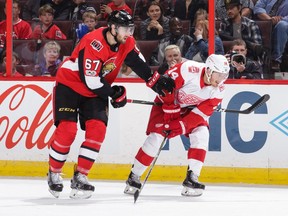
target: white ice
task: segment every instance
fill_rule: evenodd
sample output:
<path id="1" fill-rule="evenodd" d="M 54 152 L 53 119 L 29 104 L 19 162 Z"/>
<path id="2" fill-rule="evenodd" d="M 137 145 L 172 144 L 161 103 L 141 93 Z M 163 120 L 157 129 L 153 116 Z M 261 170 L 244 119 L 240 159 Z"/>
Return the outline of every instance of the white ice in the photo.
<path id="1" fill-rule="evenodd" d="M 69 198 L 70 188 L 70 184 L 68 179 L 64 181 L 64 189 L 59 199 L 54 198 L 48 191 L 46 179 L 20 179 L 0 178 L 0 216 L 87 216 L 259 216 L 288 216 L 288 187 L 265 186 L 251 185 L 218 185 L 210 184 L 206 185 L 206 189 L 201 197 L 183 197 L 180 195 L 182 188 L 181 184 L 153 183 L 147 182 L 135 205 L 133 197 L 123 193 L 125 182 L 91 181 L 96 188 L 92 198 L 85 200 L 73 200 Z"/>

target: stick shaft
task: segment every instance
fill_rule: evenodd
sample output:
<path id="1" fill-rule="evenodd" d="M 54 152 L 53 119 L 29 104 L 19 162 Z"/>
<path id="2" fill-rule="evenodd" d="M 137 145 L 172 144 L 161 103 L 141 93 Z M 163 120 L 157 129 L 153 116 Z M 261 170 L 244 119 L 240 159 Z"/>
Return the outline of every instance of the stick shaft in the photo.
<path id="1" fill-rule="evenodd" d="M 249 114 L 259 107 L 263 105 L 265 103 L 270 99 L 270 95 L 269 94 L 265 94 L 260 98 L 253 104 L 248 108 L 244 110 L 234 110 L 222 108 L 215 109 L 216 112 L 225 112 L 232 113 L 245 114 Z M 154 105 L 159 106 L 163 105 L 161 103 L 157 103 L 150 101 L 141 100 L 127 99 L 128 104 L 129 103 L 133 103 L 147 105 Z M 192 105 L 191 108 L 194 108 Z"/>
<path id="2" fill-rule="evenodd" d="M 156 156 L 154 158 L 150 166 L 147 174 L 143 182 L 141 189 L 136 191 L 134 195 L 134 202 L 135 204 L 137 200 L 147 181 L 152 171 L 152 170 L 154 167 L 159 156 L 161 151 L 165 144 L 168 136 L 168 133 L 164 138 L 160 146 Z"/>

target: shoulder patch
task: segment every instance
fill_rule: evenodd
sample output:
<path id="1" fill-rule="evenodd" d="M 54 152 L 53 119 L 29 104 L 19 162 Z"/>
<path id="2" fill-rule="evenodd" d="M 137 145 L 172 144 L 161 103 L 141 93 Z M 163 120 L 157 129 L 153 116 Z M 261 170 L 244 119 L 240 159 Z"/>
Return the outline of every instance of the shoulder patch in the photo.
<path id="1" fill-rule="evenodd" d="M 95 39 L 90 43 L 90 44 L 93 49 L 99 52 L 103 47 L 102 43 L 99 41 Z"/>
<path id="2" fill-rule="evenodd" d="M 62 36 L 62 32 L 60 30 L 56 30 L 56 37 L 61 38 Z"/>

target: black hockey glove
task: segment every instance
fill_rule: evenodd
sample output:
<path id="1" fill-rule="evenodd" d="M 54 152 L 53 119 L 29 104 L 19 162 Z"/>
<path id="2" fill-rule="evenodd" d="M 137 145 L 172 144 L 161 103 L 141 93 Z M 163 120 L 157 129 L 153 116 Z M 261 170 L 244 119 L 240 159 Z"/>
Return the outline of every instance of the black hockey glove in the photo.
<path id="1" fill-rule="evenodd" d="M 151 88 L 157 93 L 162 96 L 165 96 L 165 90 L 168 92 L 173 92 L 174 87 L 175 89 L 175 84 L 174 80 L 167 75 L 161 75 L 156 71 L 155 71 L 152 77 L 148 80 L 147 85 L 147 86 Z"/>
<path id="2" fill-rule="evenodd" d="M 126 90 L 124 86 L 118 86 L 116 85 L 111 88 L 116 92 L 111 96 L 111 101 L 110 101 L 112 106 L 115 108 L 119 108 L 125 106 L 127 102 L 126 94 Z"/>

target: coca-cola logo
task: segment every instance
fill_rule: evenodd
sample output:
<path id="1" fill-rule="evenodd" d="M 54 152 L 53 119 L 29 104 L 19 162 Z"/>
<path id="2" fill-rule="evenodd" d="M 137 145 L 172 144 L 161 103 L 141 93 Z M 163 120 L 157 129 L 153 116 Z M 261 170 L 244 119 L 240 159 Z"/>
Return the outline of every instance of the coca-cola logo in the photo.
<path id="1" fill-rule="evenodd" d="M 52 94 L 39 86 L 34 84 L 26 84 L 28 85 L 17 84 L 6 89 L 0 96 L 0 145 L 4 143 L 7 149 L 13 149 L 16 145 L 25 144 L 26 149 L 32 149 L 34 146 L 38 149 L 43 149 L 50 145 L 50 144 L 53 139 L 55 129 L 53 123 L 52 108 L 50 105 L 52 98 Z M 35 104 L 39 105 L 35 107 Z M 37 100 L 37 103 L 34 102 Z"/>

